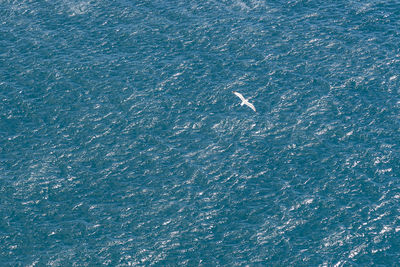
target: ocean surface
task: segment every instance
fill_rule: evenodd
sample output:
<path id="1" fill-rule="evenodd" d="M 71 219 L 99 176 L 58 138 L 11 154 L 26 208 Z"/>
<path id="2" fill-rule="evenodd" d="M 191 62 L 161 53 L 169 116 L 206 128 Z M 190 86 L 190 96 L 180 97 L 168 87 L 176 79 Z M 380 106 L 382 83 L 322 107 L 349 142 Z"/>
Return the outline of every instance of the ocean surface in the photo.
<path id="1" fill-rule="evenodd" d="M 0 266 L 400 266 L 400 0 L 331 1 L 303 0 L 209 0 L 203 1 L 151 0 L 51 0 L 0 0 Z M 241 92 L 257 109 L 257 113 L 242 105 L 232 91 Z"/>

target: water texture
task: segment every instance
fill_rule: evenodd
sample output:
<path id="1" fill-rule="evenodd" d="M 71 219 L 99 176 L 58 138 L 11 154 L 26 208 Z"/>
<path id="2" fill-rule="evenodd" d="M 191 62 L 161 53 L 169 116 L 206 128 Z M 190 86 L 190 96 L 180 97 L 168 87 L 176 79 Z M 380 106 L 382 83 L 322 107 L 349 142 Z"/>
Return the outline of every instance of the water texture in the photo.
<path id="1" fill-rule="evenodd" d="M 115 1 L 32 0 L 0 0 L 0 263 L 5 266 L 366 266 L 398 266 L 400 259 L 400 45 L 400 1 L 395 1 L 228 0 L 216 1 L 119 0 Z M 232 91 L 241 92 L 257 109 L 256 113 L 241 104 Z"/>

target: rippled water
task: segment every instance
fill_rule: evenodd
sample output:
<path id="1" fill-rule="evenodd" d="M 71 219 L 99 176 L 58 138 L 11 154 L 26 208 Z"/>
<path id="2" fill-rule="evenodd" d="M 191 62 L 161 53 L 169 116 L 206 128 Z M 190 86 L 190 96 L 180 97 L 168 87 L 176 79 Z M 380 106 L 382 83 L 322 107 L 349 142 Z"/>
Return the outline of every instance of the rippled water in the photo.
<path id="1" fill-rule="evenodd" d="M 82 1 L 60 0 L 53 1 L 3 0 L 0 5 L 0 261 L 6 266 L 118 266 L 141 265 L 174 266 L 394 266 L 400 262 L 400 148 L 400 1 L 255 1 L 127 1 Z M 241 104 L 232 91 L 239 91 L 257 107 L 256 113 Z"/>

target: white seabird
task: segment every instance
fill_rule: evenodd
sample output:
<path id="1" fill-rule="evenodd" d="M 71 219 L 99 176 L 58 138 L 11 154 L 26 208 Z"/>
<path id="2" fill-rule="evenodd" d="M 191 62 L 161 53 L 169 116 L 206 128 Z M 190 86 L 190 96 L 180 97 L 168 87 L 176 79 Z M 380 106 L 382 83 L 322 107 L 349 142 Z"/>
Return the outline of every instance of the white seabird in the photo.
<path id="1" fill-rule="evenodd" d="M 251 108 L 252 110 L 256 112 L 256 110 L 253 104 L 252 104 L 245 99 L 242 94 L 241 94 L 237 92 L 233 92 L 235 95 L 239 97 L 242 101 L 241 106 L 245 105 L 244 104 Z"/>

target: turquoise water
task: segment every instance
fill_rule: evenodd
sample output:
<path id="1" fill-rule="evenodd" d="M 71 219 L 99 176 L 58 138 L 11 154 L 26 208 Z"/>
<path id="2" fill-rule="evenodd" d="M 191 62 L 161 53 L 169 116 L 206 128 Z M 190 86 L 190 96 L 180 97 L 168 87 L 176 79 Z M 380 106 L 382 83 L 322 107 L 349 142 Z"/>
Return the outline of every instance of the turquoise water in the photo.
<path id="1" fill-rule="evenodd" d="M 396 266 L 400 261 L 400 114 L 400 1 L 258 1 L 254 0 L 218 1 L 81 1 L 63 0 L 49 1 L 0 1 L 0 263 L 5 266 L 246 266 Z M 241 92 L 257 109 L 256 113 L 241 104 L 232 91 Z"/>

